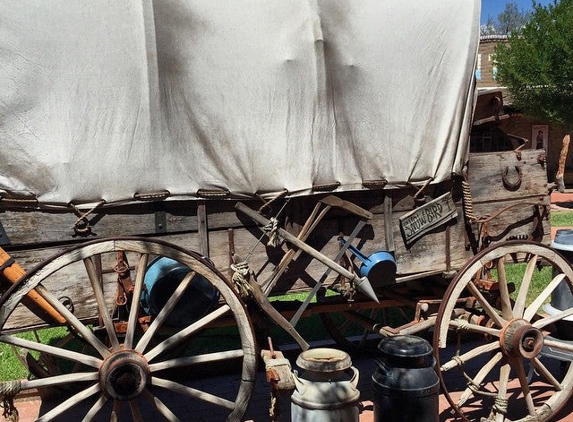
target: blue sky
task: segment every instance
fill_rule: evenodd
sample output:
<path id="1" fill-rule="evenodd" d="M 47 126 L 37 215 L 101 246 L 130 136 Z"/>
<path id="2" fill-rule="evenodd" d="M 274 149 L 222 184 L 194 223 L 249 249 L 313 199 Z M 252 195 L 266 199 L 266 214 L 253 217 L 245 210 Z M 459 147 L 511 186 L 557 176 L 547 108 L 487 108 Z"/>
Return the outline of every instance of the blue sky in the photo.
<path id="1" fill-rule="evenodd" d="M 487 19 L 488 15 L 492 17 L 495 20 L 500 13 L 505 9 L 505 4 L 515 2 L 520 10 L 528 11 L 532 10 L 532 0 L 482 0 L 481 23 L 484 24 Z M 537 0 L 537 2 L 545 6 L 553 2 L 553 0 Z"/>

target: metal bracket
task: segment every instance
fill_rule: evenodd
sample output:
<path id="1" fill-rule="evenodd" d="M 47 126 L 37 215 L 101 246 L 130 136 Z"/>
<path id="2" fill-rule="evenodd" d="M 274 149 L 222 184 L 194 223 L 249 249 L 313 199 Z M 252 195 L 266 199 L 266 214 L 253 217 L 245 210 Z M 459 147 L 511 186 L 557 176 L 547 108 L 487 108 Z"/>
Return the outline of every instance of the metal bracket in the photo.
<path id="1" fill-rule="evenodd" d="M 155 208 L 155 232 L 158 233 L 166 233 L 167 231 L 167 226 L 166 213 L 162 204 L 160 203 L 156 203 Z"/>

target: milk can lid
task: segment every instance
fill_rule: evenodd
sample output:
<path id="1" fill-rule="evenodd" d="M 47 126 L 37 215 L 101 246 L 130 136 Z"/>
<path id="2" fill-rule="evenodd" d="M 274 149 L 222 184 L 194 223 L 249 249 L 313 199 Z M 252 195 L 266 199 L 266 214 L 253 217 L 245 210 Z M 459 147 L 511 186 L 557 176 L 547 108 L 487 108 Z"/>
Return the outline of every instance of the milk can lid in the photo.
<path id="1" fill-rule="evenodd" d="M 426 340 L 420 337 L 411 335 L 398 335 L 383 339 L 378 345 L 378 349 L 384 354 L 389 356 L 404 357 L 421 357 L 426 356 L 432 353 L 432 347 Z"/>
<path id="2" fill-rule="evenodd" d="M 331 348 L 317 348 L 315 349 L 310 349 L 303 352 L 298 356 L 296 363 L 301 369 L 319 372 L 333 372 L 346 370 L 352 366 L 351 359 L 347 352 Z"/>

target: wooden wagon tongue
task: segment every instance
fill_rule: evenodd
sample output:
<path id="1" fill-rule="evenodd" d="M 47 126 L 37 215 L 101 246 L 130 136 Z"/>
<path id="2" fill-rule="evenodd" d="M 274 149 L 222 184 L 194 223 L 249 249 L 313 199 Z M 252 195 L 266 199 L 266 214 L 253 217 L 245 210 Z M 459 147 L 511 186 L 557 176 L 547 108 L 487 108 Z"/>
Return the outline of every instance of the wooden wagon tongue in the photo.
<path id="1" fill-rule="evenodd" d="M 285 230 L 279 227 L 278 233 L 287 241 L 310 255 L 334 271 L 343 276 L 355 284 L 356 288 L 373 300 L 379 302 L 377 297 L 371 284 L 367 277 L 359 277 L 313 248 Z M 236 209 L 244 213 L 258 223 L 265 226 L 271 221 L 262 216 L 252 209 L 240 202 L 235 205 Z"/>

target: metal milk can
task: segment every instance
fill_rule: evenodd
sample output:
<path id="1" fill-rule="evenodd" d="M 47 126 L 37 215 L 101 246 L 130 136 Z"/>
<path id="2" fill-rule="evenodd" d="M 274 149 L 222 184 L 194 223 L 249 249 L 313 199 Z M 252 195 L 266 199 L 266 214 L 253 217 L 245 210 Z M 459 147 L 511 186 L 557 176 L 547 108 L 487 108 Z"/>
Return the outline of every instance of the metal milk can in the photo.
<path id="1" fill-rule="evenodd" d="M 573 307 L 573 295 L 569 286 L 568 281 L 564 278 L 554 290 L 551 295 L 551 302 L 543 306 L 543 310 L 550 315 L 555 315 L 563 311 Z M 557 250 L 571 264 L 573 264 L 573 229 L 560 229 L 556 231 L 554 239 L 551 244 L 552 248 Z M 573 317 L 569 316 L 555 322 L 555 325 L 559 338 L 566 340 L 573 340 Z M 563 356 L 571 359 L 572 352 L 568 352 L 558 351 Z M 557 274 L 554 270 L 553 276 L 554 278 Z"/>
<path id="2" fill-rule="evenodd" d="M 291 397 L 291 421 L 296 422 L 358 422 L 359 418 L 358 402 L 361 394 L 356 388 L 360 374 L 357 369 L 353 367 L 350 357 L 347 353 L 336 349 L 326 348 L 317 348 L 305 351 L 299 355 L 296 364 L 301 370 L 300 374 L 293 373 L 296 388 Z"/>
<path id="3" fill-rule="evenodd" d="M 419 337 L 411 335 L 399 335 L 383 339 L 378 346 L 380 356 L 377 362 L 378 366 L 372 377 L 373 389 L 374 422 L 439 422 L 439 379 L 435 369 L 435 361 L 432 355 L 433 349 L 427 341 Z"/>

